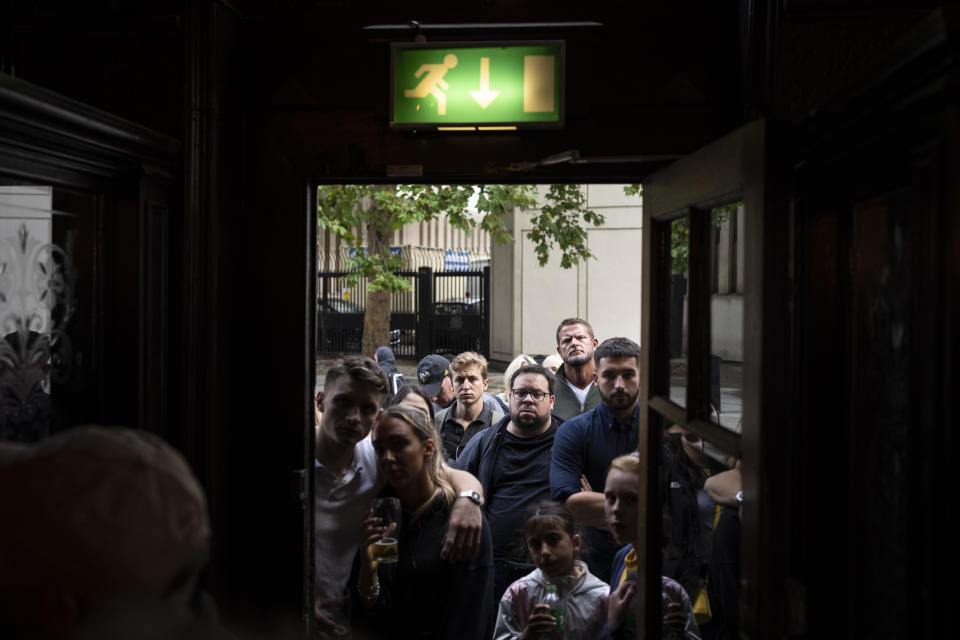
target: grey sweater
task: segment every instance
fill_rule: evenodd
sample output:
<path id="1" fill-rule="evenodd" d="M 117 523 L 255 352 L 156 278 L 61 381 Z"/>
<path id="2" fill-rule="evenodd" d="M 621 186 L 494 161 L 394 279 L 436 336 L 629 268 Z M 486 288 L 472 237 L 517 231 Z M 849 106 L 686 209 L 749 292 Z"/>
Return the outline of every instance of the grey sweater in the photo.
<path id="1" fill-rule="evenodd" d="M 565 365 L 561 365 L 556 373 L 554 388 L 555 402 L 553 413 L 566 420 L 591 410 L 601 403 L 601 397 L 596 384 L 591 385 L 583 405 L 581 405 L 576 395 L 568 385 L 565 375 Z"/>

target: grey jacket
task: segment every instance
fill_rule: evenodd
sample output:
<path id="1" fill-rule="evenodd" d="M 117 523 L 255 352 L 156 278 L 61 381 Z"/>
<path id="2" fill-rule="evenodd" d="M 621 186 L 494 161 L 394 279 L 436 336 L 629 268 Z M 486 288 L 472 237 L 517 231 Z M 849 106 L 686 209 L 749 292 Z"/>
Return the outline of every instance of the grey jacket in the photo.
<path id="1" fill-rule="evenodd" d="M 587 640 L 600 640 L 607 617 L 608 585 L 590 573 L 585 563 L 578 560 L 577 565 L 582 573 L 578 578 L 569 577 L 558 580 L 556 584 L 563 607 L 563 624 L 565 628 L 563 637 Z M 494 640 L 516 640 L 520 636 L 534 606 L 543 601 L 548 581 L 539 568 L 510 585 L 501 599 L 494 634 Z"/>
<path id="2" fill-rule="evenodd" d="M 569 387 L 565 375 L 565 365 L 561 365 L 557 371 L 555 377 L 554 391 L 555 401 L 553 413 L 566 420 L 591 410 L 600 404 L 602 400 L 596 384 L 591 385 L 583 405 L 579 401 L 573 390 Z"/>

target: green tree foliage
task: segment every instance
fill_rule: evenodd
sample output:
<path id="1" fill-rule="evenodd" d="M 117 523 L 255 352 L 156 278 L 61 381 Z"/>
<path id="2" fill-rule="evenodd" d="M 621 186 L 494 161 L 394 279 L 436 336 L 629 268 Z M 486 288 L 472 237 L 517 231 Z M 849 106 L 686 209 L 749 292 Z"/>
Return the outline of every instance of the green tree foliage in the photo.
<path id="1" fill-rule="evenodd" d="M 330 185 L 318 187 L 318 226 L 334 233 L 356 249 L 348 264 L 353 280 L 368 279 L 368 296 L 362 352 L 371 354 L 378 344 L 385 344 L 389 328 L 390 294 L 408 289 L 409 283 L 393 274 L 402 264 L 402 257 L 391 256 L 389 243 L 392 233 L 411 223 L 427 222 L 445 213 L 449 224 L 470 234 L 477 228 L 489 232 L 496 242 L 505 243 L 514 241 L 503 220 L 508 211 L 534 209 L 538 204 L 536 188 L 530 185 Z M 602 225 L 605 217 L 588 209 L 583 193 L 578 185 L 549 185 L 527 237 L 532 241 L 540 266 L 545 265 L 551 255 L 558 255 L 561 266 L 567 268 L 593 256 L 587 247 L 585 224 Z M 476 196 L 475 213 L 467 206 Z"/>
<path id="2" fill-rule="evenodd" d="M 686 274 L 688 266 L 689 250 L 689 217 L 684 216 L 671 221 L 671 272 L 678 274 Z M 711 209 L 711 223 L 715 228 L 720 229 L 732 213 L 743 203 L 737 202 L 727 204 Z M 623 187 L 624 195 L 642 197 L 642 184 L 632 184 Z"/>
<path id="3" fill-rule="evenodd" d="M 687 273 L 689 254 L 689 217 L 686 216 L 673 220 L 671 224 L 671 273 L 682 274 Z M 736 212 L 739 202 L 735 202 L 715 208 L 710 211 L 712 225 L 718 230 L 727 222 L 730 214 Z"/>
<path id="4" fill-rule="evenodd" d="M 578 184 L 556 184 L 550 186 L 545 198 L 545 202 L 532 221 L 534 227 L 526 236 L 535 243 L 535 250 L 540 266 L 544 266 L 548 261 L 552 247 L 556 246 L 560 251 L 560 266 L 565 269 L 570 268 L 580 260 L 594 257 L 587 247 L 587 234 L 583 222 L 599 227 L 605 220 L 603 216 L 586 208 L 585 195 Z"/>

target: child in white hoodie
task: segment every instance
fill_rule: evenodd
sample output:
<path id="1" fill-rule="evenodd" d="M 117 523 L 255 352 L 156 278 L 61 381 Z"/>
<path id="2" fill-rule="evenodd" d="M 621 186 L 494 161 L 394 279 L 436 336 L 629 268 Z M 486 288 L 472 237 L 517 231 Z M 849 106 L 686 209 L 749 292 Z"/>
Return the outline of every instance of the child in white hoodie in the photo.
<path id="1" fill-rule="evenodd" d="M 523 532 L 526 546 L 537 569 L 509 586 L 501 599 L 493 640 L 529 640 L 555 638 L 600 639 L 604 627 L 609 586 L 589 572 L 586 564 L 578 559 L 581 541 L 572 516 L 562 504 L 545 500 L 528 511 Z M 544 603 L 548 591 L 555 589 L 558 597 L 560 613 L 550 611 L 551 607 Z"/>

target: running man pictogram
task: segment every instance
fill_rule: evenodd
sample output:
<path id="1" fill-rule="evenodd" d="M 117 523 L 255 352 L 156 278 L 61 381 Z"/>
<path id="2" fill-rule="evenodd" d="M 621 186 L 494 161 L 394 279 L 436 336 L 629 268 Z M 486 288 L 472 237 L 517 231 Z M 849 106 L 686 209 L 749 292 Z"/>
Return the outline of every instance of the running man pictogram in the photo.
<path id="1" fill-rule="evenodd" d="M 404 97 L 422 98 L 430 94 L 436 98 L 438 106 L 438 115 L 446 115 L 446 97 L 443 91 L 449 89 L 449 85 L 442 79 L 448 70 L 456 66 L 458 61 L 456 55 L 448 54 L 444 56 L 442 64 L 423 64 L 414 74 L 417 78 L 426 73 L 416 88 L 404 90 Z"/>

